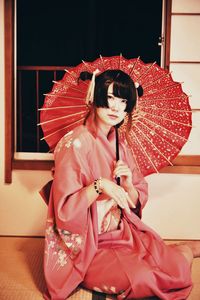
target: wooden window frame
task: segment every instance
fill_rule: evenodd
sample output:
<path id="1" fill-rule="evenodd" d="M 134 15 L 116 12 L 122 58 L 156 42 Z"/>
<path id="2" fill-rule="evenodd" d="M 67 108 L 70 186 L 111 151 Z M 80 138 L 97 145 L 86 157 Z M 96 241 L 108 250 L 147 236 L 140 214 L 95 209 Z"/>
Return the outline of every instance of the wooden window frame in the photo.
<path id="1" fill-rule="evenodd" d="M 14 159 L 14 89 L 14 8 L 14 0 L 4 0 L 4 13 L 5 35 L 5 183 L 12 183 L 12 169 L 25 170 L 50 170 L 53 165 L 53 161 L 35 160 L 18 160 Z M 200 174 L 200 155 L 179 155 L 174 161 L 172 166 L 168 166 L 162 169 L 159 173 L 169 173 Z M 164 53 L 165 53 L 165 63 L 164 67 L 169 70 L 170 58 L 170 42 L 171 20 L 171 0 L 165 0 L 166 10 L 166 19 L 164 20 L 165 24 L 166 32 L 166 37 Z"/>

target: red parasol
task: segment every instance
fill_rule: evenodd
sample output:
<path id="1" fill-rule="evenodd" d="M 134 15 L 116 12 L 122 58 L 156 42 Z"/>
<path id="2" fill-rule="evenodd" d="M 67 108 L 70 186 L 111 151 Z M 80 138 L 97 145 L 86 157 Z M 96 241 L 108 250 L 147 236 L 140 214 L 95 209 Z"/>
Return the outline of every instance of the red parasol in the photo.
<path id="1" fill-rule="evenodd" d="M 45 139 L 52 151 L 62 136 L 78 125 L 82 124 L 88 110 L 89 109 L 85 102 L 89 82 L 78 80 L 80 73 L 84 71 L 94 72 L 97 68 L 101 72 L 110 69 L 119 69 L 130 75 L 134 82 L 138 82 L 143 87 L 143 96 L 138 99 L 136 107 L 133 112 L 132 117 L 132 127 L 129 133 L 128 140 L 125 135 L 127 119 L 119 129 L 119 134 L 127 143 L 130 147 L 138 167 L 144 176 L 156 172 L 165 166 L 170 164 L 178 154 L 183 146 L 186 142 L 190 133 L 192 125 L 191 116 L 191 109 L 189 103 L 188 97 L 183 91 L 180 83 L 173 81 L 171 74 L 159 66 L 155 63 L 150 64 L 146 64 L 138 58 L 126 59 L 120 55 L 111 57 L 101 57 L 92 62 L 84 62 L 75 67 L 67 70 L 62 80 L 55 82 L 52 91 L 46 95 L 43 107 L 41 109 L 41 124 Z"/>

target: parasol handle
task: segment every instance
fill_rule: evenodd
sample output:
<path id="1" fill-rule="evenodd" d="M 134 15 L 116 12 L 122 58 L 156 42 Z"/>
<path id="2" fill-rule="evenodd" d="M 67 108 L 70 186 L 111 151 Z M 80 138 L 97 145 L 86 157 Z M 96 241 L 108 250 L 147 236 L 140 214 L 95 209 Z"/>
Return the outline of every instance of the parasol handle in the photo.
<path id="1" fill-rule="evenodd" d="M 116 161 L 120 160 L 119 159 L 119 139 L 117 126 L 115 126 L 116 140 Z M 116 179 L 117 185 L 120 185 L 120 177 L 117 177 Z"/>

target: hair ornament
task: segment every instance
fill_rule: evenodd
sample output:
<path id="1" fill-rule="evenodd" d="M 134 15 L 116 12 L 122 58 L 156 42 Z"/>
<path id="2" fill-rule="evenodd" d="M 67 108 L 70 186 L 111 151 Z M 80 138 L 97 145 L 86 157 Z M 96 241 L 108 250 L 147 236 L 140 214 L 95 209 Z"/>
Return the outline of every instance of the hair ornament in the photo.
<path id="1" fill-rule="evenodd" d="M 138 82 L 133 83 L 135 84 L 135 88 L 137 89 L 140 85 Z"/>
<path id="2" fill-rule="evenodd" d="M 95 78 L 98 73 L 100 73 L 100 71 L 101 70 L 97 69 L 92 73 L 92 78 L 90 83 L 89 86 L 86 97 L 86 104 L 88 105 L 92 103 L 93 103 L 94 97 L 95 82 Z"/>
<path id="3" fill-rule="evenodd" d="M 134 82 L 136 90 L 137 90 L 137 94 L 139 98 L 140 97 L 143 95 L 143 89 L 141 85 L 137 82 Z"/>

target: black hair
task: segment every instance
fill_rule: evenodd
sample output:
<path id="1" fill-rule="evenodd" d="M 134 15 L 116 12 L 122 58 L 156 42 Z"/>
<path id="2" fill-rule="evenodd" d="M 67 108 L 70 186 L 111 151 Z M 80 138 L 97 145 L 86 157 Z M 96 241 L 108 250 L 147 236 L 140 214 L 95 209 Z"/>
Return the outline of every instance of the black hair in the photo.
<path id="1" fill-rule="evenodd" d="M 96 107 L 108 107 L 107 96 L 108 87 L 112 84 L 113 84 L 113 95 L 117 97 L 122 98 L 127 100 L 127 105 L 125 111 L 129 113 L 132 111 L 136 103 L 137 96 L 135 86 L 132 80 L 129 75 L 120 70 L 107 70 L 96 77 L 95 83 L 94 98 L 94 103 Z"/>
<path id="2" fill-rule="evenodd" d="M 96 76 L 95 80 L 94 101 L 94 105 L 97 107 L 108 107 L 107 96 L 108 87 L 113 83 L 113 92 L 114 96 L 128 100 L 127 101 L 127 105 L 125 110 L 127 113 L 131 113 L 136 104 L 137 96 L 135 85 L 133 81 L 129 75 L 124 72 L 120 70 L 108 70 L 101 73 L 102 74 Z M 87 72 L 83 72 L 79 75 L 81 80 L 86 80 L 90 79 L 91 81 L 92 74 Z M 142 89 L 141 85 L 138 87 Z"/>

